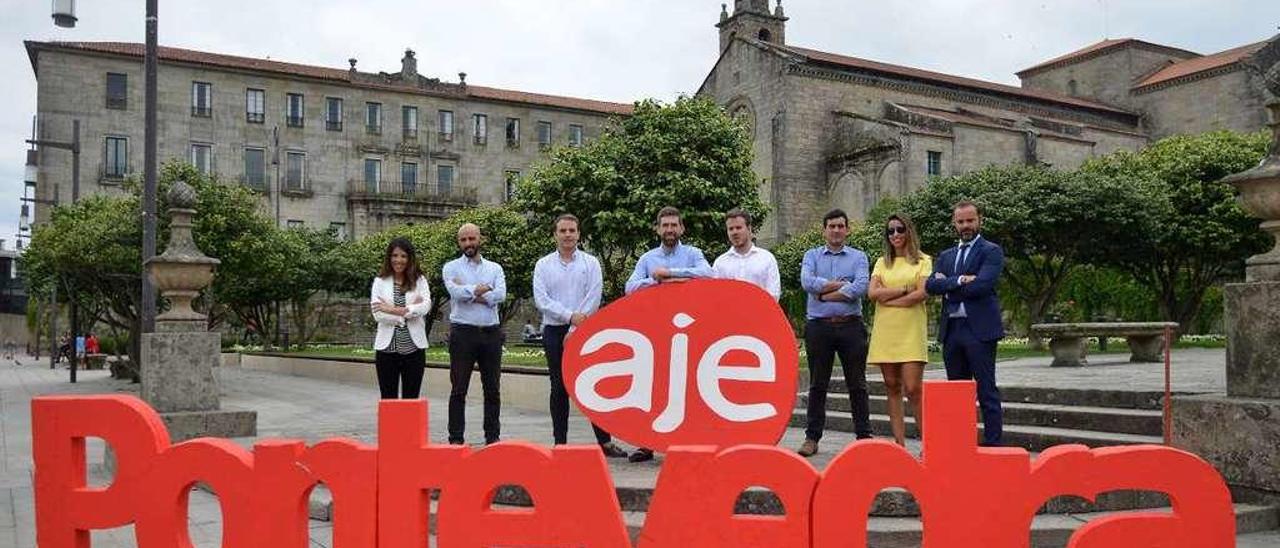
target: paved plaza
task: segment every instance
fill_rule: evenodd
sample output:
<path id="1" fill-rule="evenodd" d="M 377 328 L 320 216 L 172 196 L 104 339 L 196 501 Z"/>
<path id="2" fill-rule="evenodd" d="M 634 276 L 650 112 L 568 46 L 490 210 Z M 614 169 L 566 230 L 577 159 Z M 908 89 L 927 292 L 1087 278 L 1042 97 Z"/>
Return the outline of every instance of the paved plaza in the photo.
<path id="1" fill-rule="evenodd" d="M 235 368 L 220 368 L 224 408 L 257 409 L 260 437 L 291 437 L 312 441 L 332 437 L 347 437 L 374 443 L 377 391 L 371 370 L 367 384 L 342 383 Z M 40 394 L 136 393 L 137 385 L 111 379 L 102 371 L 80 371 L 78 384 L 68 384 L 66 369 L 49 370 L 46 359 L 37 362 L 29 357 L 0 364 L 0 526 L 0 547 L 34 547 L 30 436 L 30 399 Z M 1000 363 L 1001 384 L 1015 385 L 1152 390 L 1163 388 L 1160 364 L 1128 364 L 1123 354 L 1096 358 L 1092 368 L 1072 370 L 1048 368 L 1046 359 L 1024 359 Z M 1174 384 L 1175 391 L 1221 391 L 1224 386 L 1221 350 L 1186 350 L 1175 353 Z M 220 514 L 215 497 L 205 492 L 194 491 L 190 503 L 190 532 L 197 547 L 220 546 Z M 549 443 L 551 436 L 548 414 L 507 407 L 503 409 L 503 438 Z M 662 460 L 634 465 L 615 459 L 610 462 L 614 480 L 619 487 L 652 481 Z M 134 546 L 132 526 L 93 533 L 94 546 Z M 445 442 L 445 400 L 430 398 L 430 439 Z M 814 464 L 823 467 L 839 447 L 851 441 L 851 434 L 830 431 L 823 440 L 823 449 Z M 1280 547 L 1280 531 L 1240 536 L 1238 547 Z M 468 410 L 468 442 L 480 443 L 478 386 Z M 593 439 L 585 419 L 573 416 L 569 433 L 571 443 L 591 443 Z M 331 522 L 312 520 L 311 534 L 313 546 L 330 546 Z M 782 445 L 793 447 L 803 440 L 803 431 L 789 428 Z M 101 442 L 90 444 L 90 463 L 101 463 Z M 106 483 L 100 466 L 91 468 L 91 483 Z M 918 452 L 918 442 L 912 442 L 911 450 Z M 247 446 L 254 440 L 242 439 Z"/>

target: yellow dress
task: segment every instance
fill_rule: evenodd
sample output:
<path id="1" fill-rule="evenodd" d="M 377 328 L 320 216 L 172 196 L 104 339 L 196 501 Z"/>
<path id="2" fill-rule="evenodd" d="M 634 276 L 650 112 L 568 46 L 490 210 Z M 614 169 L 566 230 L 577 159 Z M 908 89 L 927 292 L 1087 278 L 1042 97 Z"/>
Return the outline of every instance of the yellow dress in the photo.
<path id="1" fill-rule="evenodd" d="M 877 304 L 869 346 L 867 362 L 873 364 L 884 363 L 927 362 L 927 314 L 926 305 L 923 301 L 911 307 L 901 307 L 881 306 Z M 877 260 L 871 277 L 880 277 L 882 286 L 890 287 L 916 286 L 930 275 L 933 267 L 931 257 L 923 255 L 915 265 L 901 257 L 894 261 L 892 268 L 886 267 L 884 257 Z"/>

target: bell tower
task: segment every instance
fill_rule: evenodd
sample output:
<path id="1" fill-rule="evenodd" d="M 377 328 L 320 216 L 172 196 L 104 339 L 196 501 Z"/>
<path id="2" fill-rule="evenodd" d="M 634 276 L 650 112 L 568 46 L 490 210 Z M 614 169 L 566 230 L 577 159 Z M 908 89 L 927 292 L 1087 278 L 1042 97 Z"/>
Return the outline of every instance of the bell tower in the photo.
<path id="1" fill-rule="evenodd" d="M 735 36 L 767 42 L 781 45 L 785 44 L 785 24 L 787 20 L 781 4 L 781 0 L 777 0 L 777 6 L 771 13 L 768 0 L 735 0 L 733 14 L 728 13 L 727 4 L 722 4 L 722 11 L 717 25 L 720 35 L 720 52 L 724 51 Z"/>

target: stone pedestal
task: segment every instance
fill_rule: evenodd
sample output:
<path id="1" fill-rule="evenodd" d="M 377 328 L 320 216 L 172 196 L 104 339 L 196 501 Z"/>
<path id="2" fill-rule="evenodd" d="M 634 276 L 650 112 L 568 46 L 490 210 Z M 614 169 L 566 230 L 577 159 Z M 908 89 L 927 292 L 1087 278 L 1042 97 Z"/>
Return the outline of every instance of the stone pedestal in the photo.
<path id="1" fill-rule="evenodd" d="M 1280 493 L 1280 399 L 1261 399 L 1243 398 L 1219 395 L 1175 396 L 1172 403 L 1173 421 L 1173 442 L 1176 447 L 1195 453 L 1214 465 L 1230 485 L 1256 491 Z"/>
<path id="2" fill-rule="evenodd" d="M 1226 375 L 1228 395 L 1245 398 L 1265 398 L 1280 399 L 1280 282 L 1257 282 L 1240 284 L 1229 284 L 1224 288 L 1225 318 L 1227 337 L 1227 364 Z M 1274 420 L 1280 420 L 1280 415 L 1274 415 Z M 1275 474 L 1280 475 L 1280 467 Z"/>
<path id="3" fill-rule="evenodd" d="M 160 413 L 168 428 L 173 443 L 202 436 L 243 437 L 256 435 L 256 411 L 220 410 L 219 384 L 216 374 L 220 359 L 220 335 L 204 331 L 173 331 L 178 327 L 157 321 L 157 328 L 162 332 L 143 334 L 141 353 L 141 397 Z"/>

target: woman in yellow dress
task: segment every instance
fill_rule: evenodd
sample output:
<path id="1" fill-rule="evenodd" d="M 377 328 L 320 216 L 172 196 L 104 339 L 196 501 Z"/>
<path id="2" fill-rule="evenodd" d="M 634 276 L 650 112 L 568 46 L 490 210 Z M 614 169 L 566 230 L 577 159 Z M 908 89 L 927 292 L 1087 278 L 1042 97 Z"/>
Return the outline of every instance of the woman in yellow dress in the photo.
<path id="1" fill-rule="evenodd" d="M 918 235 L 909 218 L 901 214 L 893 214 L 886 221 L 883 256 L 875 263 L 867 296 L 877 304 L 866 363 L 878 365 L 882 372 L 888 400 L 887 407 L 895 442 L 905 446 L 904 392 L 911 406 L 918 428 L 922 430 L 921 399 L 923 369 L 927 361 L 927 320 L 925 283 L 932 270 L 932 259 L 920 251 Z"/>

